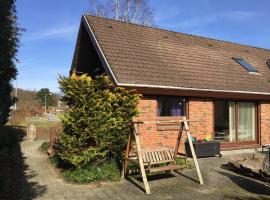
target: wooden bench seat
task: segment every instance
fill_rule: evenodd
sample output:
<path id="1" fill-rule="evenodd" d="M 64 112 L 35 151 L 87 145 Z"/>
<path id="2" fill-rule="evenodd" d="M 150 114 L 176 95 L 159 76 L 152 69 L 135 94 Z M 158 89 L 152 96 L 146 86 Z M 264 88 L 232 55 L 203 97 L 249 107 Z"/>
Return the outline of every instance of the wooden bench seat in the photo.
<path id="1" fill-rule="evenodd" d="M 142 150 L 142 158 L 144 166 L 146 171 L 151 173 L 154 172 L 165 171 L 169 171 L 179 169 L 182 167 L 177 165 L 176 165 L 174 157 L 174 151 L 168 148 L 162 148 L 158 150 Z M 126 159 L 130 160 L 129 161 L 139 166 L 139 161 L 138 157 L 131 157 Z M 163 165 L 164 166 L 159 166 L 159 165 Z M 152 166 L 156 165 L 155 166 L 155 167 Z"/>

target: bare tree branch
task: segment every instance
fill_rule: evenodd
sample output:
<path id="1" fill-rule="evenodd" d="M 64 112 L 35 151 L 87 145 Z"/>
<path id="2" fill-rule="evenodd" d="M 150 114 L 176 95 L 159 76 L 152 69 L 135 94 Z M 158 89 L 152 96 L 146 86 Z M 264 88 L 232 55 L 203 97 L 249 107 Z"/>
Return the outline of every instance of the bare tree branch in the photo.
<path id="1" fill-rule="evenodd" d="M 114 15 L 114 19 L 115 19 L 119 20 L 120 12 L 120 1 L 118 0 L 114 0 L 113 9 Z"/>
<path id="2" fill-rule="evenodd" d="M 98 16 L 107 17 L 118 20 L 139 24 L 151 26 L 154 26 L 155 11 L 150 6 L 149 8 L 148 0 L 107 0 L 104 4 L 104 1 L 98 0 L 90 0 L 90 14 Z"/>

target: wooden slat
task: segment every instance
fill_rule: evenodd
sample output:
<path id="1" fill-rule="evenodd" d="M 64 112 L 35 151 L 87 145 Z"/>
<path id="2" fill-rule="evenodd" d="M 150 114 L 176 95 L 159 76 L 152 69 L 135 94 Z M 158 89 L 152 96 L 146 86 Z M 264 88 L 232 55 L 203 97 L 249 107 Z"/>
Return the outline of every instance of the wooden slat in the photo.
<path id="1" fill-rule="evenodd" d="M 122 178 L 124 178 L 127 173 L 128 166 L 128 162 L 127 158 L 128 159 L 131 147 L 132 134 L 130 133 L 129 132 L 128 142 L 126 148 L 125 157 L 122 173 Z"/>
<path id="2" fill-rule="evenodd" d="M 154 152 L 157 162 L 158 161 L 160 161 L 160 158 L 157 151 Z"/>
<path id="3" fill-rule="evenodd" d="M 150 157 L 148 153 L 145 153 L 146 159 L 147 157 L 147 162 L 150 163 L 151 161 Z"/>
<path id="4" fill-rule="evenodd" d="M 164 160 L 161 155 L 161 152 L 159 151 L 157 151 L 157 155 L 158 155 L 160 161 Z"/>
<path id="5" fill-rule="evenodd" d="M 142 156 L 143 162 L 147 162 L 145 153 L 143 152 L 142 151 Z"/>
<path id="6" fill-rule="evenodd" d="M 182 168 L 181 166 L 177 165 L 167 165 L 169 166 L 158 167 L 152 168 L 151 167 L 150 172 L 154 172 L 165 171 L 174 170 Z"/>
<path id="7" fill-rule="evenodd" d="M 162 159 L 162 160 L 166 160 L 164 156 L 162 151 L 160 151 L 160 155 Z"/>
<path id="8" fill-rule="evenodd" d="M 173 160 L 174 158 L 174 152 L 171 150 L 169 150 L 170 155 Z"/>
<path id="9" fill-rule="evenodd" d="M 154 152 L 151 152 L 151 156 L 152 156 L 154 162 L 158 161 L 157 160 L 155 156 Z"/>
<path id="10" fill-rule="evenodd" d="M 166 161 L 167 160 L 169 159 L 167 154 L 166 151 L 162 150 L 164 151 L 162 151 Z"/>
<path id="11" fill-rule="evenodd" d="M 151 165 L 161 164 L 166 163 L 171 163 L 175 161 L 173 160 L 162 160 L 164 161 L 160 161 L 148 163 Z"/>
<path id="12" fill-rule="evenodd" d="M 142 158 L 142 152 L 140 143 L 139 138 L 138 134 L 139 135 L 140 134 L 139 129 L 139 124 L 136 124 L 135 127 L 135 136 L 134 134 L 136 143 L 138 157 L 139 163 L 141 174 L 145 188 L 146 194 L 150 194 L 151 193 L 147 178 L 144 165 Z"/>
<path id="13" fill-rule="evenodd" d="M 152 162 L 153 162 L 152 156 L 151 153 L 148 152 L 146 153 L 149 159 L 150 164 Z"/>
<path id="14" fill-rule="evenodd" d="M 179 124 L 185 121 L 192 122 L 197 122 L 193 120 L 186 120 L 182 119 L 176 120 L 159 120 L 147 121 L 143 121 L 139 119 L 138 120 L 135 116 L 135 118 L 133 118 L 132 122 L 135 124 Z"/>
<path id="15" fill-rule="evenodd" d="M 166 155 L 167 154 L 169 159 L 172 159 L 171 155 L 169 151 L 166 151 Z"/>
<path id="16" fill-rule="evenodd" d="M 187 121 L 182 122 L 184 123 L 185 129 L 186 131 L 189 144 L 193 159 L 197 173 L 199 180 L 200 184 L 204 184 L 204 183 L 201 173 L 197 159 L 197 156 L 196 156 L 192 141 L 192 139 L 191 135 L 189 131 L 189 127 Z"/>

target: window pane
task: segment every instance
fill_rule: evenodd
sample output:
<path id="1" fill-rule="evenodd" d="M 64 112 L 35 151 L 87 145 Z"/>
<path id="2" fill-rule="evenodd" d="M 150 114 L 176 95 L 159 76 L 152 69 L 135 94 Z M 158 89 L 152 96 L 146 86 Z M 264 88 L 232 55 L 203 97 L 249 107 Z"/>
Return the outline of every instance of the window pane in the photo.
<path id="1" fill-rule="evenodd" d="M 226 101 L 216 101 L 214 104 L 214 108 L 215 124 L 215 128 L 214 126 L 215 132 L 215 140 L 220 141 L 228 141 L 229 127 L 229 111 L 228 102 Z"/>
<path id="2" fill-rule="evenodd" d="M 250 72 L 258 72 L 251 64 L 247 63 L 244 59 L 240 58 L 238 58 L 234 57 L 233 59 L 246 69 Z"/>
<path id="3" fill-rule="evenodd" d="M 186 113 L 185 109 L 186 103 L 186 102 L 185 98 L 177 97 L 160 96 L 158 99 L 158 116 L 184 116 Z"/>
<path id="4" fill-rule="evenodd" d="M 251 141 L 256 139 L 255 136 L 255 103 L 249 102 L 239 102 L 238 105 L 238 140 L 241 141 Z"/>
<path id="5" fill-rule="evenodd" d="M 229 102 L 229 141 L 231 142 L 235 142 L 236 140 L 236 122 L 235 118 L 236 120 L 236 116 L 235 109 L 236 111 L 236 106 L 235 102 Z"/>
<path id="6" fill-rule="evenodd" d="M 215 139 L 216 141 L 229 142 L 234 142 L 236 138 L 235 135 L 235 102 L 223 101 L 216 101 L 214 104 L 215 125 L 214 130 L 215 128 Z"/>

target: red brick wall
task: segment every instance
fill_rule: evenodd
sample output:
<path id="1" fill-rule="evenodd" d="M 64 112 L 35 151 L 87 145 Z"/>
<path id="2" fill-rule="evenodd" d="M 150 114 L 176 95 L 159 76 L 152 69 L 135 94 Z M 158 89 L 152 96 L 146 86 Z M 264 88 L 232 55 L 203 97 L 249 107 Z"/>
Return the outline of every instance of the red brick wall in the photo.
<path id="1" fill-rule="evenodd" d="M 261 114 L 260 118 L 261 122 L 261 144 L 270 144 L 270 102 L 261 102 L 260 106 Z"/>
<path id="2" fill-rule="evenodd" d="M 199 139 L 202 139 L 207 136 L 213 134 L 214 120 L 213 117 L 213 103 L 211 100 L 197 99 L 189 99 L 189 119 L 197 121 L 190 123 L 191 134 Z M 177 126 L 162 126 L 152 123 L 154 124 L 145 124 L 140 126 L 140 140 L 142 147 L 146 149 L 164 146 L 174 148 L 176 144 L 178 133 Z M 157 107 L 158 105 L 156 97 L 145 97 L 139 102 L 138 108 L 140 113 L 140 117 L 144 120 L 148 120 L 148 121 L 160 119 L 175 119 L 175 117 L 157 117 Z M 183 134 L 179 150 L 182 153 L 184 148 L 183 143 L 186 139 L 186 135 Z"/>
<path id="3" fill-rule="evenodd" d="M 189 119 L 196 122 L 190 122 L 190 129 L 191 133 L 196 135 L 197 139 L 203 139 L 207 136 L 213 136 L 214 130 L 214 107 L 213 100 L 209 99 L 200 99 L 190 98 L 189 101 Z"/>

